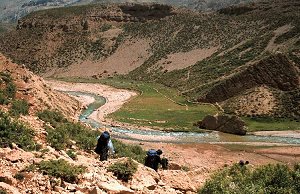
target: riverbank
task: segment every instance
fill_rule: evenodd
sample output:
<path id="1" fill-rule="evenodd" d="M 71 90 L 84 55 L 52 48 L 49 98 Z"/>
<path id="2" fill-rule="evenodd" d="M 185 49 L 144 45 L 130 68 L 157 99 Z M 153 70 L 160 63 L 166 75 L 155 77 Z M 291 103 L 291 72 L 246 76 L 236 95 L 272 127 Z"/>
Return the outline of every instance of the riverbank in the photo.
<path id="1" fill-rule="evenodd" d="M 46 83 L 56 90 L 63 91 L 71 91 L 86 92 L 96 94 L 102 96 L 106 99 L 106 103 L 102 106 L 93 112 L 89 117 L 94 120 L 100 122 L 105 123 L 109 122 L 105 118 L 107 115 L 116 111 L 122 107 L 122 105 L 129 101 L 133 97 L 138 94 L 135 92 L 122 89 L 119 89 L 104 85 L 100 84 L 84 83 L 73 83 L 54 80 L 47 80 Z M 94 101 L 94 98 L 84 95 L 79 95 L 74 97 L 84 105 L 82 106 L 86 106 Z M 110 124 L 112 123 L 107 123 Z"/>

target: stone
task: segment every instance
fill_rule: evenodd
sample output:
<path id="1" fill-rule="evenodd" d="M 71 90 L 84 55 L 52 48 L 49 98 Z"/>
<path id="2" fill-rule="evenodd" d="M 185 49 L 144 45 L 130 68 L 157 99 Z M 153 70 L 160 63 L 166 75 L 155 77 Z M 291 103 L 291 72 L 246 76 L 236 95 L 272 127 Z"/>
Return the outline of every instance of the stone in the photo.
<path id="1" fill-rule="evenodd" d="M 53 190 L 57 192 L 62 193 L 64 190 L 64 188 L 57 186 L 55 186 Z"/>
<path id="2" fill-rule="evenodd" d="M 155 170 L 154 172 L 154 170 L 144 166 L 145 165 L 139 165 L 137 172 L 134 174 L 130 183 L 130 188 L 134 190 L 144 190 L 142 189 L 147 188 L 150 190 L 154 190 L 157 185 L 157 183 L 159 180 L 159 176 Z"/>
<path id="3" fill-rule="evenodd" d="M 17 182 L 12 176 L 10 173 L 6 172 L 2 174 L 1 172 L 0 177 L 0 182 L 3 182 L 10 185 L 15 185 Z"/>
<path id="4" fill-rule="evenodd" d="M 161 171 L 159 172 L 161 179 L 162 182 L 174 189 L 187 192 L 187 191 L 191 191 L 195 192 L 197 191 L 195 186 L 194 186 L 193 182 L 188 175 L 187 172 L 186 172 L 179 170 L 164 170 L 166 171 Z"/>
<path id="5" fill-rule="evenodd" d="M 246 129 L 245 123 L 243 120 L 236 116 L 218 115 L 214 116 L 208 115 L 203 120 L 199 122 L 199 127 L 204 129 L 220 131 L 221 132 L 233 134 L 238 135 L 246 135 L 247 130 Z"/>
<path id="6" fill-rule="evenodd" d="M 134 192 L 134 191 L 122 185 L 116 181 L 112 181 L 110 182 L 101 182 L 97 184 L 99 188 L 100 188 L 108 192 L 108 193 L 117 194 L 133 194 Z"/>
<path id="7" fill-rule="evenodd" d="M 9 192 L 7 193 L 20 194 L 19 190 L 16 188 L 10 185 L 3 182 L 0 182 L 0 188 L 4 189 L 5 190 Z"/>
<path id="8" fill-rule="evenodd" d="M 97 187 L 95 187 L 91 189 L 88 193 L 89 194 L 102 194 L 106 193 L 104 192 Z"/>
<path id="9" fill-rule="evenodd" d="M 178 164 L 173 162 L 169 162 L 168 165 L 168 169 L 171 170 L 181 170 L 182 167 Z"/>

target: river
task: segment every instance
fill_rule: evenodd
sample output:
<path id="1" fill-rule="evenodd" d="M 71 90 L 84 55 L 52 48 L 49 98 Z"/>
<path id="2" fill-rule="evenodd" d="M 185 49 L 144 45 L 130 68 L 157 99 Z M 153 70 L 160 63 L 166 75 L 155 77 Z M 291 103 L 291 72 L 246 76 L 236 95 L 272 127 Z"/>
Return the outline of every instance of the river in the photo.
<path id="1" fill-rule="evenodd" d="M 252 135 L 240 136 L 229 134 L 222 133 L 218 132 L 206 132 L 202 133 L 190 132 L 169 132 L 154 130 L 144 130 L 133 128 L 129 129 L 124 127 L 119 127 L 104 125 L 97 121 L 90 118 L 89 117 L 91 114 L 106 103 L 106 99 L 103 97 L 96 94 L 86 92 L 72 91 L 68 91 L 67 93 L 72 96 L 88 96 L 94 98 L 94 102 L 90 103 L 87 108 L 83 110 L 79 118 L 80 121 L 89 125 L 94 128 L 104 127 L 112 131 L 112 136 L 116 138 L 132 140 L 151 142 L 178 143 L 216 143 L 223 144 L 221 143 L 234 144 L 257 144 L 261 145 L 268 144 L 293 144 L 300 145 L 300 138 L 290 137 L 267 136 L 261 135 Z"/>

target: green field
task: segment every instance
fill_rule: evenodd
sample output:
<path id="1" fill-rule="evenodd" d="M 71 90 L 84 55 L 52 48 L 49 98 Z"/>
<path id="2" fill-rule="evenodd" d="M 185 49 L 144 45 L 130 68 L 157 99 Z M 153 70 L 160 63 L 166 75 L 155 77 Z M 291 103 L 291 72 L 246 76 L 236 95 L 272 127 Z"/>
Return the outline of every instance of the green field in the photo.
<path id="1" fill-rule="evenodd" d="M 130 89 L 131 90 L 137 91 L 141 94 L 132 99 L 116 112 L 109 115 L 109 118 L 121 122 L 132 124 L 139 126 L 146 126 L 155 127 L 170 131 L 203 131 L 192 125 L 196 122 L 202 119 L 209 114 L 215 114 L 218 110 L 213 105 L 207 104 L 195 104 L 187 102 L 185 98 L 179 94 L 179 92 L 175 89 L 166 87 L 159 84 L 134 81 L 129 80 L 117 79 L 93 80 L 79 79 L 73 78 L 66 81 L 79 82 L 98 82 L 118 88 Z"/>
<path id="2" fill-rule="evenodd" d="M 207 115 L 217 113 L 217 109 L 213 106 L 208 104 L 194 104 L 187 102 L 183 96 L 180 96 L 178 91 L 174 89 L 163 86 L 159 84 L 116 80 L 107 80 L 102 83 L 121 88 L 133 89 L 140 92 L 140 94 L 129 102 L 124 105 L 121 109 L 108 116 L 111 118 L 118 121 L 133 124 L 140 126 L 147 126 L 163 128 L 164 130 L 181 131 L 185 131 L 200 130 L 192 124 L 202 119 Z"/>
<path id="3" fill-rule="evenodd" d="M 116 121 L 132 124 L 139 126 L 146 126 L 163 128 L 163 130 L 182 131 L 201 131 L 192 125 L 194 123 L 202 119 L 207 115 L 216 113 L 219 111 L 213 105 L 205 104 L 194 104 L 189 102 L 175 89 L 163 86 L 159 84 L 113 78 L 114 79 L 107 79 L 99 80 L 95 79 L 73 78 L 63 78 L 59 80 L 74 82 L 100 83 L 119 88 L 137 91 L 141 94 L 135 97 L 127 103 L 118 111 L 108 116 L 110 118 Z M 248 132 L 272 130 L 300 130 L 299 122 L 287 119 L 259 118 L 254 118 L 244 117 L 243 119 L 248 127 Z"/>
<path id="4" fill-rule="evenodd" d="M 298 122 L 293 120 L 285 119 L 266 118 L 243 118 L 243 119 L 246 123 L 248 127 L 248 131 L 254 132 L 255 131 L 272 131 L 291 130 L 300 130 L 300 124 L 298 120 Z"/>

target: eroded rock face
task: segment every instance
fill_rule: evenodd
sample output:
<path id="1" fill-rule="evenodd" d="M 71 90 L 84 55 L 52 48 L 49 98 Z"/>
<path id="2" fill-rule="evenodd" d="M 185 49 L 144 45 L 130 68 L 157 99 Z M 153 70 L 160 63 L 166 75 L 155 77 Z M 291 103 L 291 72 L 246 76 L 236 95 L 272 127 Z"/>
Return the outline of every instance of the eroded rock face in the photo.
<path id="1" fill-rule="evenodd" d="M 203 120 L 199 122 L 199 127 L 204 129 L 220 131 L 221 132 L 239 135 L 245 135 L 247 131 L 246 132 L 245 122 L 240 119 L 240 118 L 236 116 L 218 115 L 214 116 L 208 115 Z"/>
<path id="2" fill-rule="evenodd" d="M 290 62 L 286 56 L 281 54 L 277 54 L 269 57 L 249 67 L 245 70 L 223 81 L 217 85 L 212 88 L 204 97 L 200 97 L 197 101 L 214 103 L 215 102 L 221 102 L 242 93 L 248 89 L 263 85 L 284 91 L 289 91 L 297 89 L 300 85 L 300 81 L 299 70 L 294 64 Z"/>

